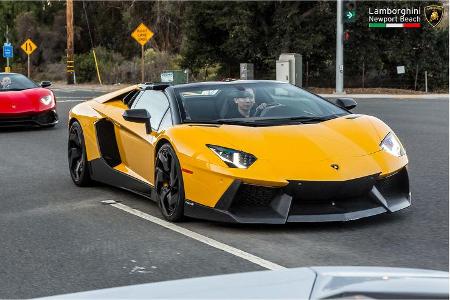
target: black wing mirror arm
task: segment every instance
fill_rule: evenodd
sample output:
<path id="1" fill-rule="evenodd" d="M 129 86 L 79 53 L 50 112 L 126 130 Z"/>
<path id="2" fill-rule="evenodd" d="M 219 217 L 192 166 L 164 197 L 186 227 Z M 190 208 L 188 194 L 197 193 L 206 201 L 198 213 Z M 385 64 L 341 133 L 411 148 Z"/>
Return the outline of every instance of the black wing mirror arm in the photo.
<path id="1" fill-rule="evenodd" d="M 126 121 L 140 123 L 144 123 L 146 128 L 146 133 L 149 134 L 152 132 L 151 123 L 150 121 L 151 117 L 149 112 L 145 109 L 128 109 L 130 110 L 125 110 L 123 114 L 123 117 Z"/>
<path id="2" fill-rule="evenodd" d="M 336 100 L 336 104 L 339 106 L 348 110 L 350 110 L 356 107 L 357 105 L 356 101 L 352 98 L 339 98 Z"/>
<path id="3" fill-rule="evenodd" d="M 145 122 L 146 132 L 148 134 L 150 134 L 152 131 L 150 120 L 149 118 L 148 121 Z"/>
<path id="4" fill-rule="evenodd" d="M 52 85 L 52 82 L 50 81 L 42 81 L 40 84 L 40 86 L 44 88 L 48 87 Z"/>

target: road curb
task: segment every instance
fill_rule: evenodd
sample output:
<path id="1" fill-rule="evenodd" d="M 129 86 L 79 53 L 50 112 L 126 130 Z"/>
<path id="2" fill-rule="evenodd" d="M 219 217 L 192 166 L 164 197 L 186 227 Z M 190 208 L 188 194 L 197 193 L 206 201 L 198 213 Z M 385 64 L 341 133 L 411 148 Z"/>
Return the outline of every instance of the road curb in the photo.
<path id="1" fill-rule="evenodd" d="M 449 94 L 422 94 L 418 95 L 412 94 L 404 94 L 400 95 L 394 94 L 344 94 L 340 95 L 334 94 L 318 94 L 322 97 L 327 98 L 344 98 L 367 99 L 436 99 L 449 100 Z"/>
<path id="2" fill-rule="evenodd" d="M 322 97 L 327 98 L 342 98 L 369 99 L 432 99 L 449 100 L 449 94 L 339 94 L 317 94 Z M 55 84 L 50 88 L 54 91 L 72 92 L 83 91 L 102 92 L 106 93 L 114 91 L 130 86 L 131 85 L 126 84 L 120 85 L 106 85 L 102 86 L 96 85 L 67 85 Z"/>

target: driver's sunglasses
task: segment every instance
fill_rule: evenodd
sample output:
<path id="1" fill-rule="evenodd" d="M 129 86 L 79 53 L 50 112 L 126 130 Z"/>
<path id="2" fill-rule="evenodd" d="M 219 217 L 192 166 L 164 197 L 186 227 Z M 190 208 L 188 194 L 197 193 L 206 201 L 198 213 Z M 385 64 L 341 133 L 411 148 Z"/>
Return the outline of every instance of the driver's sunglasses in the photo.
<path id="1" fill-rule="evenodd" d="M 249 97 L 245 98 L 236 98 L 237 101 L 246 102 L 255 102 L 255 100 L 251 98 L 247 98 Z"/>

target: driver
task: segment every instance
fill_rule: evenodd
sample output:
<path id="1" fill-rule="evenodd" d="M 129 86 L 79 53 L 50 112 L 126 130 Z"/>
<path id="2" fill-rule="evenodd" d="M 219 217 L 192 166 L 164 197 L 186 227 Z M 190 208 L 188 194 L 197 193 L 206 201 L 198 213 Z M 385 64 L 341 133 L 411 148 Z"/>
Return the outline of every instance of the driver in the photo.
<path id="1" fill-rule="evenodd" d="M 265 108 L 267 104 L 262 102 L 258 107 L 255 107 L 255 98 L 253 90 L 249 88 L 237 91 L 233 94 L 233 100 L 235 105 L 233 107 L 228 113 L 226 117 L 229 118 L 247 118 L 253 116 Z"/>
<path id="2" fill-rule="evenodd" d="M 6 76 L 1 79 L 0 84 L 2 89 L 8 89 L 10 87 L 11 83 L 11 78 Z"/>

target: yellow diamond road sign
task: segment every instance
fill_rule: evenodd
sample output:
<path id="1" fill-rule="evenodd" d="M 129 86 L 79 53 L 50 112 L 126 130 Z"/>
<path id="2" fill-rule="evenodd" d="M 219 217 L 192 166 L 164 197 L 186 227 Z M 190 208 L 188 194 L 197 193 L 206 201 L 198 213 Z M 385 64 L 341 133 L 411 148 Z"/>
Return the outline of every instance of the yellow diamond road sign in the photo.
<path id="1" fill-rule="evenodd" d="M 132 32 L 131 36 L 137 41 L 137 42 L 143 46 L 144 45 L 152 38 L 154 34 L 147 26 L 142 23 Z"/>
<path id="2" fill-rule="evenodd" d="M 31 39 L 27 39 L 21 46 L 21 47 L 26 54 L 29 55 L 33 53 L 37 48 L 36 44 L 34 44 L 34 43 Z"/>

